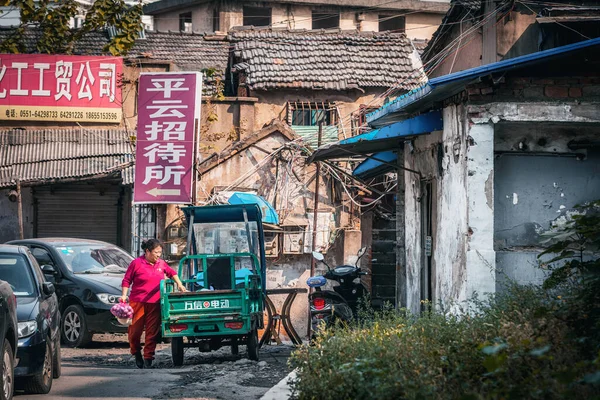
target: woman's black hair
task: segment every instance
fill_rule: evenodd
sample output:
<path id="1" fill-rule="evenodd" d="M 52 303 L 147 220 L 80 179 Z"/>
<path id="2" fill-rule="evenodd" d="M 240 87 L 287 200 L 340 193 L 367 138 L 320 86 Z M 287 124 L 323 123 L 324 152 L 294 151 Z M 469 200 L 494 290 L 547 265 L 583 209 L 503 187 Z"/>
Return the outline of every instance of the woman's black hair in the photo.
<path id="1" fill-rule="evenodd" d="M 141 247 L 142 251 L 146 251 L 147 250 L 151 252 L 156 248 L 158 247 L 162 247 L 162 243 L 157 239 L 150 239 L 142 241 Z"/>

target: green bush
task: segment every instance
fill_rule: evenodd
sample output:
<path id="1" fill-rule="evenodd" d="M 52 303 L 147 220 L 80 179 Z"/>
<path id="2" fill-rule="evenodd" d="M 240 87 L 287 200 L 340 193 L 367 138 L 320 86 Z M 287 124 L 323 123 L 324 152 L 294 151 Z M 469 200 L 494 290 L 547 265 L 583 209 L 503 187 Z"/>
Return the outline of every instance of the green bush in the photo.
<path id="1" fill-rule="evenodd" d="M 577 334 L 566 315 L 572 310 L 568 294 L 557 296 L 541 288 L 513 286 L 504 295 L 495 297 L 459 317 L 439 311 L 431 310 L 419 317 L 388 311 L 377 313 L 369 320 L 351 327 L 328 330 L 318 337 L 313 345 L 299 348 L 290 359 L 291 366 L 297 369 L 297 379 L 292 385 L 293 397 L 299 399 L 531 399 L 591 398 L 600 395 L 600 356 L 593 340 L 586 340 Z"/>

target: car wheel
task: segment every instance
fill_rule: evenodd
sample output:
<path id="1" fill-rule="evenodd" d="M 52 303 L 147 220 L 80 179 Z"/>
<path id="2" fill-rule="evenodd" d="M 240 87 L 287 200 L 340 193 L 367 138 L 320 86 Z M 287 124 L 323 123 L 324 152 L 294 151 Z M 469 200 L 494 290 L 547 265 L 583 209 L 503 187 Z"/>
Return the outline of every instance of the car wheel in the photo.
<path id="1" fill-rule="evenodd" d="M 77 305 L 71 305 L 64 310 L 61 321 L 61 336 L 64 344 L 69 347 L 84 347 L 92 340 L 92 334 L 87 329 L 87 325 L 84 312 L 81 306 Z"/>
<path id="2" fill-rule="evenodd" d="M 5 339 L 3 344 L 2 351 L 2 362 L 0 366 L 0 380 L 1 378 L 0 387 L 0 400 L 11 400 L 13 396 L 14 388 L 14 354 L 11 346 L 9 342 Z"/>
<path id="3" fill-rule="evenodd" d="M 184 359 L 184 345 L 182 337 L 173 337 L 172 340 L 171 345 L 172 359 L 174 366 L 182 366 Z"/>
<path id="4" fill-rule="evenodd" d="M 62 369 L 61 364 L 62 360 L 61 349 L 60 339 L 58 336 L 54 343 L 53 372 L 53 378 L 56 379 L 60 378 L 62 374 Z"/>
<path id="5" fill-rule="evenodd" d="M 53 379 L 53 366 L 54 366 L 52 346 L 49 337 L 46 341 L 46 350 L 42 370 L 38 374 L 28 378 L 25 382 L 24 388 L 26 392 L 37 394 L 47 394 L 51 390 Z"/>

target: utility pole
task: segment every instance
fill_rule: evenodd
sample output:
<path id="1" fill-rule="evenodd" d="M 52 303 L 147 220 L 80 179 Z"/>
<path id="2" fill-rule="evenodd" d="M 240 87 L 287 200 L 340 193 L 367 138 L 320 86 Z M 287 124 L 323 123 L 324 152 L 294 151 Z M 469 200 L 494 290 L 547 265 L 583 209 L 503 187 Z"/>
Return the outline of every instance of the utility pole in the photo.
<path id="1" fill-rule="evenodd" d="M 311 251 L 315 251 L 316 249 L 317 232 L 318 214 L 319 195 L 320 177 L 320 162 L 316 162 L 315 190 L 314 201 L 314 205 L 312 238 L 312 242 Z M 318 149 L 321 145 L 323 125 L 323 121 L 320 121 L 319 124 L 317 147 Z M 314 277 L 317 260 L 313 257 L 311 257 L 311 275 L 309 275 Z"/>
<path id="2" fill-rule="evenodd" d="M 19 233 L 19 237 L 21 240 L 24 239 L 23 216 L 22 207 L 22 201 L 21 188 L 20 181 L 18 178 L 16 182 L 17 184 L 17 190 L 18 212 Z"/>
<path id="3" fill-rule="evenodd" d="M 320 162 L 316 162 L 315 182 L 314 209 L 313 219 L 311 251 L 315 251 L 316 247 L 317 232 L 318 214 L 319 193 L 320 179 Z M 317 148 L 321 147 L 323 125 L 323 121 L 319 121 L 319 126 L 317 142 Z M 311 328 L 312 320 L 311 322 L 310 303 L 308 309 L 308 314 L 307 335 L 310 340 L 311 334 Z M 315 275 L 316 264 L 316 260 L 311 254 L 311 270 L 310 275 L 311 277 Z M 313 289 L 314 288 L 309 288 L 309 299 Z"/>

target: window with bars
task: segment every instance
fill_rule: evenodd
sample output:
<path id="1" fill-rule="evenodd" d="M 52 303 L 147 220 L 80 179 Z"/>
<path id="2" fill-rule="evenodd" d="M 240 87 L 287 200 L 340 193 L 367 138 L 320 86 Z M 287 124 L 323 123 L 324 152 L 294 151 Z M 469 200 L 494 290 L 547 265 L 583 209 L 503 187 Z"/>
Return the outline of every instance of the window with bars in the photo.
<path id="1" fill-rule="evenodd" d="M 337 109 L 333 103 L 325 102 L 290 102 L 288 105 L 288 121 L 290 125 L 305 126 L 318 126 L 322 120 L 325 126 L 337 124 Z"/>
<path id="2" fill-rule="evenodd" d="M 319 130 L 319 124 L 322 120 L 324 126 L 322 132 L 320 146 L 330 143 L 335 142 L 339 139 L 338 124 L 339 126 L 339 113 L 335 104 L 331 102 L 299 102 L 289 102 L 287 105 L 287 119 L 288 123 L 297 134 L 304 139 L 305 143 L 314 148 L 319 146 L 318 134 Z"/>

